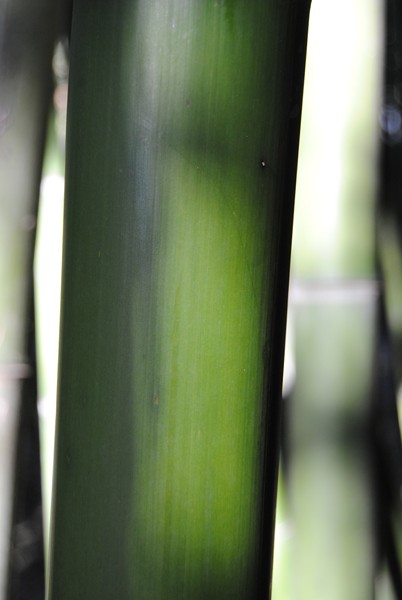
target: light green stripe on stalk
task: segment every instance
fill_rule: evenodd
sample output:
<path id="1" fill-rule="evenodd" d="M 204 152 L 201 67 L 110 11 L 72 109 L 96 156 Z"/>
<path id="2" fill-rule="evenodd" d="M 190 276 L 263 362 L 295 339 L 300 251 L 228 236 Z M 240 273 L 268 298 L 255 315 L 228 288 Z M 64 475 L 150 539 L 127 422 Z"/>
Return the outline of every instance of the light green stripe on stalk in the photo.
<path id="1" fill-rule="evenodd" d="M 149 260 L 152 284 L 146 271 L 149 294 L 144 322 L 148 324 L 134 349 L 134 384 L 137 395 L 135 437 L 137 478 L 134 483 L 134 564 L 142 565 L 133 586 L 137 597 L 156 597 L 162 588 L 167 597 L 212 597 L 245 598 L 253 586 L 257 557 L 261 439 L 259 430 L 262 411 L 263 361 L 269 281 L 268 276 L 269 202 L 264 201 L 268 189 L 273 190 L 272 175 L 262 172 L 268 133 L 256 123 L 262 116 L 272 118 L 273 97 L 261 93 L 266 48 L 261 42 L 258 27 L 243 3 L 238 3 L 237 19 L 228 22 L 217 3 L 187 4 L 172 2 L 167 9 L 160 3 L 138 5 L 137 53 L 146 56 L 150 68 L 140 74 L 133 88 L 133 106 L 137 108 L 137 124 L 143 144 L 136 149 L 137 171 L 153 173 L 146 182 L 153 205 L 153 241 Z M 261 3 L 256 10 L 267 28 L 267 10 Z M 144 297 L 141 290 L 139 313 L 143 310 Z"/>
<path id="2" fill-rule="evenodd" d="M 175 219 L 161 217 L 166 226 L 160 240 L 161 246 L 156 268 L 159 277 L 150 304 L 155 307 L 155 329 L 144 360 L 149 364 L 149 354 L 155 353 L 153 368 L 149 368 L 138 392 L 136 444 L 139 478 L 136 482 L 134 531 L 138 531 L 136 550 L 145 562 L 147 544 L 151 550 L 139 586 L 152 579 L 156 563 L 163 565 L 161 573 L 166 585 L 175 589 L 186 580 L 207 580 L 216 571 L 226 578 L 227 598 L 239 593 L 239 579 L 234 578 L 234 589 L 229 585 L 231 574 L 237 571 L 249 573 L 254 557 L 258 507 L 258 474 L 259 422 L 261 411 L 265 318 L 262 274 L 265 262 L 261 248 L 251 242 L 265 228 L 263 211 L 257 210 L 235 173 L 227 179 L 233 184 L 220 192 L 219 180 L 189 167 L 185 161 L 173 157 L 168 170 L 176 175 L 161 213 L 169 212 Z M 241 220 L 233 209 L 239 196 L 250 210 L 241 210 Z M 138 355 L 148 346 L 141 342 Z M 147 519 L 151 506 L 153 518 Z M 263 219 L 258 223 L 258 212 Z"/>

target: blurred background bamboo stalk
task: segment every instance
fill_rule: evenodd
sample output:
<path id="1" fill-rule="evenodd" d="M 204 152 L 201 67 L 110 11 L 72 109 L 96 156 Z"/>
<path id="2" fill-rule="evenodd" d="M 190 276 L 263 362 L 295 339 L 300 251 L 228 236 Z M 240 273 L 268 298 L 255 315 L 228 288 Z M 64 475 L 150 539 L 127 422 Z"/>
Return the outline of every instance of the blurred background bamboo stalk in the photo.
<path id="1" fill-rule="evenodd" d="M 402 277 L 402 215 L 401 206 L 402 184 L 402 33 L 402 7 L 394 0 L 388 0 L 386 8 L 386 36 L 384 70 L 384 86 L 380 118 L 381 134 L 381 162 L 379 196 L 379 207 L 377 220 L 378 261 L 384 286 L 383 303 L 380 319 L 382 338 L 377 358 L 381 366 L 380 377 L 387 382 L 386 393 L 381 404 L 377 402 L 376 451 L 378 458 L 379 505 L 378 528 L 382 553 L 380 566 L 382 577 L 379 583 L 384 587 L 387 581 L 387 573 L 392 582 L 398 598 L 402 596 L 402 451 L 401 441 L 402 421 L 402 323 L 401 311 Z"/>
<path id="2" fill-rule="evenodd" d="M 312 4 L 303 110 L 292 257 L 292 280 L 290 300 L 290 323 L 296 372 L 293 390 L 285 401 L 284 446 L 283 470 L 287 510 L 278 522 L 278 572 L 274 587 L 279 597 L 303 599 L 365 599 L 373 597 L 377 560 L 372 440 L 370 426 L 377 338 L 377 319 L 380 290 L 375 258 L 375 224 L 379 166 L 379 117 L 382 81 L 384 4 L 376 1 L 322 1 Z M 286 525 L 286 538 L 279 535 Z"/>
<path id="3" fill-rule="evenodd" d="M 35 229 L 47 117 L 52 82 L 51 61 L 56 30 L 55 3 L 42 0 L 8 2 L 1 0 L 0 5 L 0 265 L 0 412 L 0 598 L 40 598 L 44 591 L 43 570 L 43 548 L 36 381 L 35 342 L 33 311 L 33 260 Z"/>

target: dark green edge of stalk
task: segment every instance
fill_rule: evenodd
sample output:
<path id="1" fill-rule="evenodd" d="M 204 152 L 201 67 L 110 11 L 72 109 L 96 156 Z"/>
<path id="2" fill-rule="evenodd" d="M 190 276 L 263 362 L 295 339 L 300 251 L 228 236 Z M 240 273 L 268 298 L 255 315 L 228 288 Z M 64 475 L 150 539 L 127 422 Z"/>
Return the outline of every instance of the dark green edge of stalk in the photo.
<path id="1" fill-rule="evenodd" d="M 262 466 L 263 470 L 262 485 L 262 516 L 259 572 L 257 576 L 258 586 L 263 589 L 269 589 L 269 597 L 271 596 L 275 522 L 279 461 L 282 385 L 286 328 L 294 205 L 301 118 L 301 113 L 306 57 L 308 25 L 311 0 L 296 3 L 293 17 L 296 24 L 294 30 L 297 34 L 286 45 L 288 52 L 286 59 L 289 75 L 287 82 L 289 89 L 289 119 L 287 129 L 281 138 L 286 140 L 286 160 L 287 169 L 283 170 L 282 194 L 283 202 L 277 202 L 278 211 L 277 218 L 279 235 L 277 256 L 283 257 L 280 267 L 276 262 L 274 277 L 274 285 L 271 308 L 268 323 L 272 323 L 272 346 L 276 350 L 270 354 L 271 358 L 267 365 L 264 387 L 266 398 L 271 399 L 267 401 L 264 422 L 268 424 L 266 430 Z M 274 315 L 274 307 L 284 307 Z M 286 177 L 286 173 L 291 173 L 293 177 Z"/>

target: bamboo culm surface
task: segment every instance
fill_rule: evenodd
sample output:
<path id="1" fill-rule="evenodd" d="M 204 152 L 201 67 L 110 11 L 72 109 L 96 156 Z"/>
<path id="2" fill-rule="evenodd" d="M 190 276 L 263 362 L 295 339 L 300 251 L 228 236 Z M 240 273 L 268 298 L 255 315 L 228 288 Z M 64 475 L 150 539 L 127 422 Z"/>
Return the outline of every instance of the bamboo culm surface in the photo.
<path id="1" fill-rule="evenodd" d="M 278 407 L 280 399 L 293 200 L 309 1 L 274 0 L 190 1 L 123 0 L 118 3 L 78 0 L 74 3 L 67 147 L 65 234 L 57 444 L 49 598 L 53 600 L 98 599 L 267 598 L 269 594 L 278 448 Z"/>

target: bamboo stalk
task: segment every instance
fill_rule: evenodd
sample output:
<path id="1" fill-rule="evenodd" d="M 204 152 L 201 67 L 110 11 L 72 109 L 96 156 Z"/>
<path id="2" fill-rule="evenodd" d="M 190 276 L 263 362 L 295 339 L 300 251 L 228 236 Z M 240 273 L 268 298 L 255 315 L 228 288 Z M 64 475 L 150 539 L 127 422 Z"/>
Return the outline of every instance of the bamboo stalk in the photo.
<path id="1" fill-rule="evenodd" d="M 110 3 L 77 1 L 74 5 L 68 131 L 62 328 L 50 599 L 83 598 L 266 598 L 269 593 L 277 462 L 278 404 L 280 397 L 294 183 L 309 2 L 202 2 L 168 1 Z"/>
<path id="2" fill-rule="evenodd" d="M 56 26 L 55 3 L 37 0 L 28 3 L 23 0 L 8 1 L 0 0 L 0 282 L 0 443 L 0 597 L 23 598 L 24 588 L 29 588 L 33 598 L 37 591 L 44 593 L 40 475 L 33 316 L 33 275 L 32 271 L 36 218 L 47 115 L 51 92 L 51 63 Z"/>
<path id="3" fill-rule="evenodd" d="M 288 567 L 284 581 L 288 588 L 287 598 L 303 599 L 354 600 L 372 597 L 376 565 L 375 492 L 372 475 L 373 447 L 369 423 L 373 391 L 377 335 L 376 326 L 379 291 L 375 259 L 375 207 L 378 178 L 378 117 L 383 35 L 383 3 L 358 0 L 350 2 L 328 0 L 312 5 L 301 138 L 301 157 L 297 189 L 294 239 L 292 261 L 294 285 L 290 298 L 290 308 L 294 325 L 296 380 L 289 403 L 287 484 L 290 534 L 286 539 Z"/>

